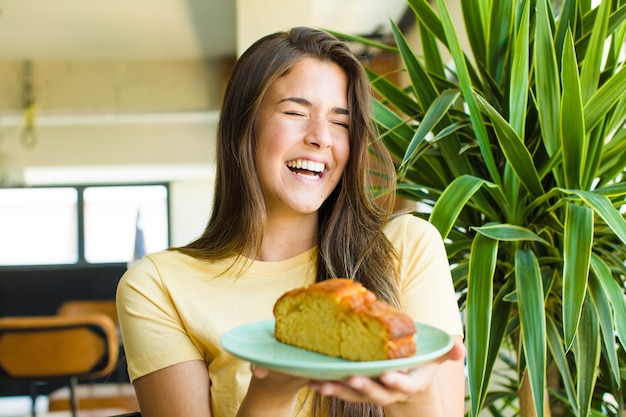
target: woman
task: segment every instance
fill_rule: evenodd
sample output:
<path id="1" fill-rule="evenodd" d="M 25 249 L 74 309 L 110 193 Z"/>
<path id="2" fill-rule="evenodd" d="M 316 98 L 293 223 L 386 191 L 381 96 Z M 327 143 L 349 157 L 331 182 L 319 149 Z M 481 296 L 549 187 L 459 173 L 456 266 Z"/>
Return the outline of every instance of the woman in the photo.
<path id="1" fill-rule="evenodd" d="M 118 287 L 118 308 L 129 369 L 144 417 L 356 416 L 462 416 L 464 391 L 462 330 L 442 239 L 430 224 L 411 215 L 392 216 L 394 168 L 382 144 L 375 139 L 370 116 L 370 86 L 361 66 L 344 43 L 324 32 L 306 28 L 297 28 L 261 38 L 239 58 L 226 91 L 218 131 L 216 189 L 211 218 L 202 236 L 187 246 L 147 256 L 124 275 Z M 413 318 L 439 327 L 454 335 L 456 343 L 450 353 L 436 361 L 402 372 L 389 372 L 375 379 L 356 376 L 337 382 L 307 380 L 249 365 L 223 351 L 218 340 L 227 331 L 244 324 L 272 318 L 272 307 L 277 298 L 289 289 L 333 277 L 347 277 L 363 284 L 383 300 L 410 314 Z M 372 189 L 391 191 L 374 199 Z"/>

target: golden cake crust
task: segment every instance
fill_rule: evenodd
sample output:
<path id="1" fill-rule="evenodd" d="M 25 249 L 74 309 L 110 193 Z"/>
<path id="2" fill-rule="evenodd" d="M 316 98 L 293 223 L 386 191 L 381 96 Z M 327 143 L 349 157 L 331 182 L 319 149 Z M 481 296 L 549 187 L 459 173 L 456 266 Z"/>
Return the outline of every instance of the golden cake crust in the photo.
<path id="1" fill-rule="evenodd" d="M 298 288 L 283 294 L 277 301 L 274 307 L 276 326 L 275 337 L 281 342 L 328 355 L 358 361 L 394 359 L 415 355 L 417 349 L 414 338 L 416 331 L 415 324 L 411 318 L 376 298 L 374 294 L 359 283 L 343 278 L 335 278 Z"/>

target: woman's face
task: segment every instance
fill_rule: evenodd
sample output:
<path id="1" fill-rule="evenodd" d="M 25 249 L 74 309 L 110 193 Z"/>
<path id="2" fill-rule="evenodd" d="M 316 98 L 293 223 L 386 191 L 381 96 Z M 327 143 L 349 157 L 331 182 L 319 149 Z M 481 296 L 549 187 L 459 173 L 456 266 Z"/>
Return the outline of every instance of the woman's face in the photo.
<path id="1" fill-rule="evenodd" d="M 256 166 L 264 192 L 268 214 L 272 216 L 290 216 L 315 213 L 337 185 L 343 174 L 350 152 L 348 125 L 350 121 L 347 96 L 347 81 L 345 73 L 338 65 L 311 58 L 304 58 L 294 65 L 291 71 L 274 82 L 268 90 L 260 106 L 255 123 L 257 142 Z"/>

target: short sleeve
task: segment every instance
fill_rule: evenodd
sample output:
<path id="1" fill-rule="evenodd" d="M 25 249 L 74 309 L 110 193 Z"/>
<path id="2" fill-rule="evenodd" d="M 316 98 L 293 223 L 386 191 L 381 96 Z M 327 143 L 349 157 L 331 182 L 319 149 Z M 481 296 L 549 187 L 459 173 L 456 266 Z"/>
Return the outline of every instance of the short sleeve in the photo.
<path id="1" fill-rule="evenodd" d="M 174 364 L 196 359 L 204 359 L 186 332 L 167 290 L 163 285 L 157 268 L 148 255 L 125 273 L 118 284 L 117 293 L 117 304 L 121 333 L 131 381 L 147 374 Z"/>

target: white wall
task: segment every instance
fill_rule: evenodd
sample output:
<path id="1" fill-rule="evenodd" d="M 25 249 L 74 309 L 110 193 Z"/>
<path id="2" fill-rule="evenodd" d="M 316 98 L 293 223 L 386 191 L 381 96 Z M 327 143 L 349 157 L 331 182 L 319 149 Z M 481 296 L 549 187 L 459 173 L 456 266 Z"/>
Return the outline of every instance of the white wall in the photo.
<path id="1" fill-rule="evenodd" d="M 0 152 L 20 165 L 27 185 L 48 185 L 171 182 L 171 244 L 182 245 L 196 237 L 203 229 L 209 214 L 212 192 L 216 124 L 225 77 L 233 59 L 210 60 L 130 61 L 32 61 L 33 95 L 36 105 L 33 140 L 27 143 L 22 139 L 25 123 L 22 92 L 24 63 L 0 60 Z"/>
<path id="2" fill-rule="evenodd" d="M 21 145 L 18 137 L 19 129 L 5 130 L 3 152 L 7 152 L 22 165 L 27 186 L 46 185 L 170 182 L 170 218 L 171 244 L 175 246 L 183 245 L 198 236 L 203 230 L 209 215 L 213 193 L 215 133 L 217 115 L 210 113 L 175 116 L 171 114 L 151 121 L 137 116 L 131 118 L 127 116 L 78 118 L 57 119 L 57 124 L 44 123 L 37 127 L 37 144 L 32 149 Z"/>
<path id="3" fill-rule="evenodd" d="M 206 225 L 211 210 L 213 195 L 213 180 L 186 180 L 171 182 L 170 189 L 171 213 L 170 217 L 171 225 L 171 242 L 172 246 L 181 246 L 191 241 L 200 236 Z"/>

